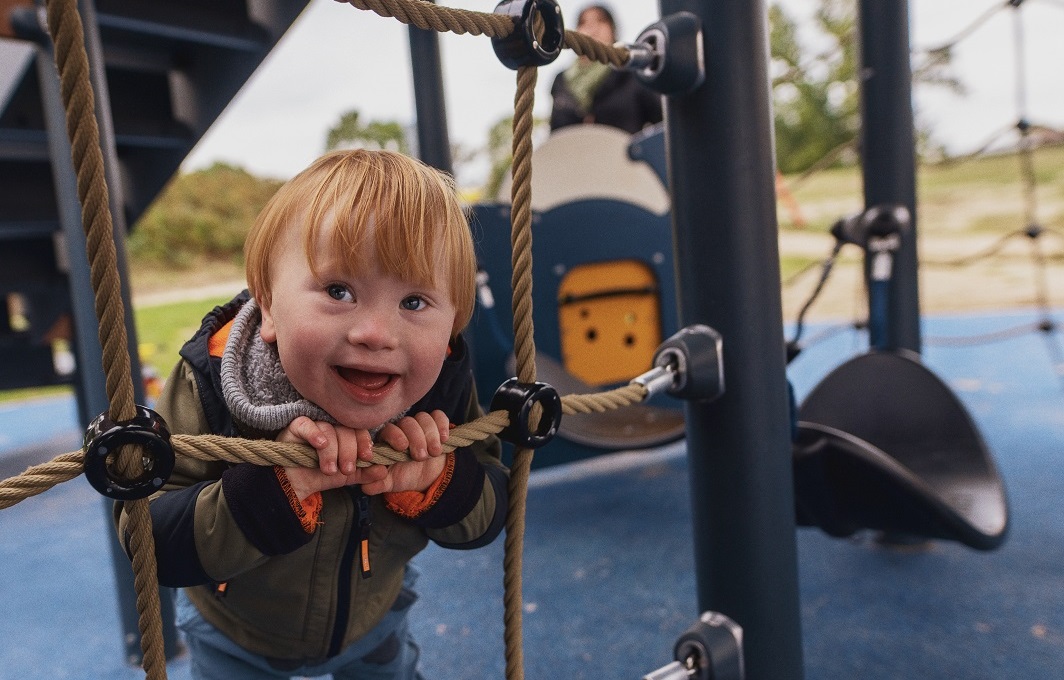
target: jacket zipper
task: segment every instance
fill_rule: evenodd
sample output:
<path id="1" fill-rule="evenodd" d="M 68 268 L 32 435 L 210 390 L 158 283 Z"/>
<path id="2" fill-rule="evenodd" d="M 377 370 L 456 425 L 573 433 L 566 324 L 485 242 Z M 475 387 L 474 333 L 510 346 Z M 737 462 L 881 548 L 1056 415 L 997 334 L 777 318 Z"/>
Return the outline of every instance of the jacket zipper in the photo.
<path id="1" fill-rule="evenodd" d="M 354 524 L 352 535 L 356 540 L 347 540 L 341 559 L 337 591 L 337 611 L 327 656 L 332 658 L 341 652 L 349 618 L 352 583 L 351 573 L 356 566 L 356 556 L 361 577 L 366 578 L 370 577 L 369 548 L 369 536 L 371 527 L 370 500 L 357 485 L 346 488 L 351 496 L 355 510 Z"/>

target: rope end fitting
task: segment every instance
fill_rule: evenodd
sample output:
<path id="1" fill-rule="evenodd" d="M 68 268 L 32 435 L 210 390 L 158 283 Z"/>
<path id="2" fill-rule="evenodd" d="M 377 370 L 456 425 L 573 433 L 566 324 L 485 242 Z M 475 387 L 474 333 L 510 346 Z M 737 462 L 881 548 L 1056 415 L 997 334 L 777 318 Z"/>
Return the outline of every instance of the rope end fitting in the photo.
<path id="1" fill-rule="evenodd" d="M 562 415 L 562 401 L 555 388 L 548 384 L 538 382 L 532 383 L 523 383 L 512 377 L 501 385 L 492 398 L 489 411 L 506 410 L 510 415 L 510 423 L 497 435 L 502 439 L 520 448 L 535 449 L 547 444 L 558 432 Z M 538 426 L 532 427 L 529 421 L 535 403 L 540 403 L 542 410 Z"/>
<path id="2" fill-rule="evenodd" d="M 630 381 L 642 385 L 647 389 L 649 396 L 665 391 L 675 397 L 691 401 L 712 401 L 724 394 L 724 374 L 722 352 L 722 337 L 716 330 L 706 325 L 696 324 L 682 329 L 662 343 L 656 351 L 653 360 L 654 368 Z"/>
<path id="3" fill-rule="evenodd" d="M 147 497 L 161 488 L 169 478 L 174 468 L 175 458 L 168 427 L 164 419 L 156 412 L 146 407 L 137 405 L 136 414 L 132 419 L 121 421 L 112 420 L 108 411 L 100 414 L 87 429 L 84 441 L 84 464 L 85 476 L 91 485 L 102 495 L 117 500 L 135 500 Z M 108 459 L 126 445 L 138 445 L 142 447 L 143 472 L 134 479 L 125 479 L 118 476 L 109 464 Z"/>
<path id="4" fill-rule="evenodd" d="M 514 20 L 514 29 L 508 36 L 492 38 L 492 46 L 498 58 L 503 65 L 513 70 L 526 66 L 541 66 L 551 63 L 560 55 L 564 42 L 565 29 L 560 8 L 555 0 L 504 0 L 496 6 L 494 13 L 509 16 Z"/>
<path id="5" fill-rule="evenodd" d="M 632 71 L 643 84 L 663 95 L 676 95 L 692 92 L 705 81 L 705 62 L 701 19 L 692 12 L 681 11 L 667 16 L 646 28 L 632 44 L 618 44 L 629 49 L 629 58 L 623 69 Z"/>

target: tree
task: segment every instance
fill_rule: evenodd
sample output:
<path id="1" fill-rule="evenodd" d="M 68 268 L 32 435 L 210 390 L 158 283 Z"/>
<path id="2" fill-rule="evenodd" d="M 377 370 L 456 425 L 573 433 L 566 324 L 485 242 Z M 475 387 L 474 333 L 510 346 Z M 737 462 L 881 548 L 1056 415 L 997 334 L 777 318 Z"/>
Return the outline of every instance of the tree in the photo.
<path id="1" fill-rule="evenodd" d="M 776 153 L 778 166 L 785 173 L 801 171 L 808 168 L 837 148 L 856 139 L 859 128 L 859 96 L 856 79 L 858 56 L 857 52 L 855 10 L 852 0 L 822 0 L 815 14 L 815 22 L 825 46 L 819 53 L 809 54 L 800 41 L 796 23 L 779 4 L 769 8 L 770 40 L 773 75 L 772 87 L 775 116 Z"/>
<path id="2" fill-rule="evenodd" d="M 409 154 L 408 146 L 403 126 L 394 121 L 371 121 L 363 126 L 357 109 L 342 114 L 337 124 L 327 132 L 325 146 L 327 151 L 344 148 L 386 149 Z"/>
<path id="3" fill-rule="evenodd" d="M 489 165 L 489 172 L 483 188 L 483 194 L 488 197 L 493 197 L 497 195 L 513 163 L 512 149 L 513 141 L 513 114 L 499 120 L 491 127 L 488 133 L 488 142 L 485 152 Z M 548 121 L 541 118 L 534 118 L 532 125 L 532 135 L 534 139 L 545 137 L 549 132 Z"/>
<path id="4" fill-rule="evenodd" d="M 802 43 L 795 20 L 777 3 L 769 8 L 773 101 L 775 112 L 776 155 L 779 168 L 786 173 L 803 171 L 847 147 L 854 150 L 860 127 L 860 108 L 858 78 L 859 63 L 856 0 L 820 0 L 813 17 L 816 51 Z M 913 85 L 945 86 L 959 93 L 964 89 L 950 70 L 950 55 L 948 49 L 930 53 L 913 67 Z M 917 136 L 925 145 L 931 141 L 931 131 L 917 129 Z M 838 154 L 830 164 L 837 164 L 846 158 L 846 154 Z"/>

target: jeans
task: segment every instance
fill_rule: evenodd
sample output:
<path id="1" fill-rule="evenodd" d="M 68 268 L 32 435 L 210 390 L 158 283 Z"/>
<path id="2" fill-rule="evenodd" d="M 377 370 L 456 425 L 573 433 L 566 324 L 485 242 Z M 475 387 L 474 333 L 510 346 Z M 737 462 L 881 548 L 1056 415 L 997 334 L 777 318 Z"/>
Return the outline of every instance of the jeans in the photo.
<path id="1" fill-rule="evenodd" d="M 415 598 L 413 586 L 417 578 L 417 569 L 408 564 L 404 580 L 404 592 L 399 599 L 406 602 L 407 606 L 389 611 L 376 627 L 335 656 L 320 664 L 290 668 L 276 661 L 243 649 L 204 619 L 182 590 L 177 591 L 175 602 L 177 627 L 183 632 L 190 655 L 191 676 L 196 680 L 254 680 L 278 678 L 330 676 L 335 680 L 424 680 L 417 670 L 419 650 L 409 631 L 407 617 L 409 606 Z"/>

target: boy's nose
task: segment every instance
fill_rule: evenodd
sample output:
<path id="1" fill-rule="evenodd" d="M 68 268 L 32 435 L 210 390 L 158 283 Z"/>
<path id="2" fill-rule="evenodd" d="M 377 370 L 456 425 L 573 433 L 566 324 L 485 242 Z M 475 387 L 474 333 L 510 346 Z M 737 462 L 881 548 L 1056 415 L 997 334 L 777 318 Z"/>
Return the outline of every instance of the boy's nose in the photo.
<path id="1" fill-rule="evenodd" d="M 361 345 L 370 349 L 377 350 L 394 348 L 397 343 L 397 338 L 394 325 L 386 314 L 371 313 L 360 315 L 349 328 L 348 339 L 352 344 Z"/>

